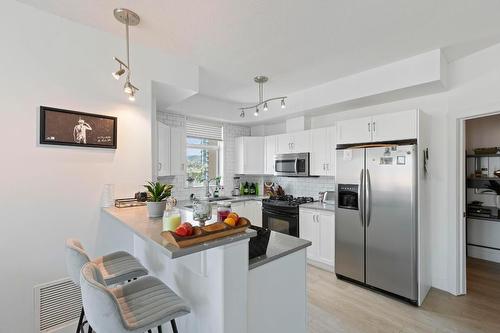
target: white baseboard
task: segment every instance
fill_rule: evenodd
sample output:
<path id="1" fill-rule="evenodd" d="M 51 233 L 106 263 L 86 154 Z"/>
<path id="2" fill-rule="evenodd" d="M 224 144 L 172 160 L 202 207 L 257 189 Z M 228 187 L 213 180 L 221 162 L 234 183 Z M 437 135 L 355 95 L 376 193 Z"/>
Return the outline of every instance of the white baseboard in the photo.
<path id="1" fill-rule="evenodd" d="M 321 269 L 324 270 L 328 271 L 333 273 L 334 271 L 334 266 L 330 265 L 317 261 L 309 259 L 307 259 L 307 263 L 311 265 Z"/>
<path id="2" fill-rule="evenodd" d="M 500 251 L 498 250 L 486 248 L 479 247 L 471 245 L 467 245 L 467 254 L 468 256 L 476 258 L 495 262 L 500 263 Z"/>

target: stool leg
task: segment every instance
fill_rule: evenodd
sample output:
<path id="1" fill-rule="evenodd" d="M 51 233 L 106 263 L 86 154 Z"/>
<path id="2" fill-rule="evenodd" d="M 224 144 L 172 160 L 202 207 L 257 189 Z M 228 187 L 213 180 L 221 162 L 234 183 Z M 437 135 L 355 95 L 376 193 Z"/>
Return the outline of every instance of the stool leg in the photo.
<path id="1" fill-rule="evenodd" d="M 82 307 L 78 323 L 76 331 L 76 333 L 81 333 L 81 331 L 84 315 L 84 311 L 83 307 Z"/>
<path id="2" fill-rule="evenodd" d="M 92 333 L 93 331 L 92 327 L 89 325 L 88 333 Z"/>
<path id="3" fill-rule="evenodd" d="M 176 324 L 175 319 L 173 319 L 171 320 L 171 324 L 173 332 L 174 333 L 178 333 L 177 327 Z"/>
<path id="4" fill-rule="evenodd" d="M 148 333 L 152 333 L 151 329 L 148 329 Z"/>
<path id="5" fill-rule="evenodd" d="M 158 333 L 162 333 L 162 328 L 160 324 L 157 328 Z"/>

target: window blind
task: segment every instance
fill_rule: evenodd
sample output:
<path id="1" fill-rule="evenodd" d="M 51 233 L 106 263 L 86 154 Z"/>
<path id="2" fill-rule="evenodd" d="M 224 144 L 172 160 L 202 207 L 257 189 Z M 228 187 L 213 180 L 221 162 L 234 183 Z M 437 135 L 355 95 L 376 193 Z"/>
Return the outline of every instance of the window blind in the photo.
<path id="1" fill-rule="evenodd" d="M 223 137 L 222 132 L 222 124 L 216 124 L 207 122 L 188 120 L 186 123 L 186 135 L 189 137 L 199 138 L 206 139 L 222 141 Z"/>

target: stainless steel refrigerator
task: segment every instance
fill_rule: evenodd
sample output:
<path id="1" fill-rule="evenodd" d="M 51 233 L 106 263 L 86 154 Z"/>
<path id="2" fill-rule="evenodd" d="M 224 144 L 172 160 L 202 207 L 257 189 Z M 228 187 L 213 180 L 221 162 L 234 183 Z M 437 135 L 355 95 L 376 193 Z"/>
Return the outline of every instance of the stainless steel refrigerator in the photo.
<path id="1" fill-rule="evenodd" d="M 417 302 L 417 145 L 386 145 L 378 147 L 337 149 L 337 170 L 336 174 L 337 194 L 335 217 L 335 272 L 339 277 L 348 279 L 394 294 L 412 302 Z"/>

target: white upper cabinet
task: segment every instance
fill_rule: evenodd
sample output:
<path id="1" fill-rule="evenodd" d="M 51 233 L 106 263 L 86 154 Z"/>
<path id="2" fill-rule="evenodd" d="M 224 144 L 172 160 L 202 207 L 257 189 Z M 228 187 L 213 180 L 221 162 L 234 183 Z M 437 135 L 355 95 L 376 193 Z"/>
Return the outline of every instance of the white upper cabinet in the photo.
<path id="1" fill-rule="evenodd" d="M 299 132 L 283 134 L 278 136 L 278 153 L 282 154 L 287 153 L 299 153 L 310 152 L 311 146 L 311 140 L 310 131 L 301 131 Z"/>
<path id="2" fill-rule="evenodd" d="M 371 125 L 372 117 L 366 117 L 364 118 L 359 118 L 341 121 L 337 122 L 337 144 L 359 143 L 372 142 Z"/>
<path id="3" fill-rule="evenodd" d="M 377 115 L 372 117 L 372 123 L 373 141 L 376 142 L 412 139 L 417 138 L 417 114 L 416 110 L 410 110 L 401 112 Z"/>
<path id="4" fill-rule="evenodd" d="M 278 153 L 278 137 L 279 136 L 276 135 L 272 136 L 266 136 L 265 139 L 265 174 L 273 174 L 274 172 L 274 155 Z"/>
<path id="5" fill-rule="evenodd" d="M 240 174 L 264 174 L 265 164 L 264 162 L 265 158 L 265 152 L 264 137 L 240 137 L 236 139 L 237 145 L 237 152 L 238 156 L 237 161 L 237 172 Z"/>
<path id="6" fill-rule="evenodd" d="M 157 122 L 158 129 L 157 133 L 158 137 L 158 176 L 160 177 L 165 176 L 184 175 L 186 170 L 186 134 L 184 128 L 170 127 L 160 122 Z"/>
<path id="7" fill-rule="evenodd" d="M 163 176 L 170 176 L 170 141 L 171 131 L 170 127 L 163 123 L 157 121 L 158 149 L 158 164 L 157 168 L 158 172 L 158 176 L 162 177 Z"/>
<path id="8" fill-rule="evenodd" d="M 186 133 L 184 128 L 172 127 L 171 130 L 171 143 L 170 148 L 171 156 L 170 160 L 171 170 L 170 175 L 184 175 L 186 171 Z"/>
<path id="9" fill-rule="evenodd" d="M 413 139 L 417 138 L 417 110 L 411 110 L 400 112 L 377 115 L 372 117 L 359 118 L 342 121 L 337 122 L 337 144 L 365 143 L 374 142 L 392 141 L 409 139 Z"/>
<path id="10" fill-rule="evenodd" d="M 336 127 L 330 127 L 311 130 L 311 137 L 310 174 L 318 176 L 333 176 L 335 173 L 335 160 L 336 138 Z"/>

